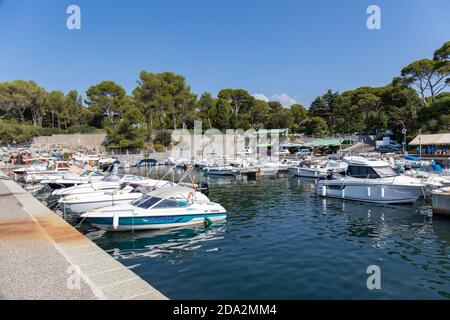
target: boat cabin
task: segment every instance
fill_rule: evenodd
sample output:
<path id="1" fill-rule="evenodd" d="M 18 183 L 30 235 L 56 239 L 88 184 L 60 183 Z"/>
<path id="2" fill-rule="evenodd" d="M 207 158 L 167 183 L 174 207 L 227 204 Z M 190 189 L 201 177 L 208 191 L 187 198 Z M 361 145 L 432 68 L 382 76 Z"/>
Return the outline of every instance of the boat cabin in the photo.
<path id="1" fill-rule="evenodd" d="M 386 161 L 368 159 L 360 157 L 352 157 L 350 158 L 344 158 L 344 161 L 348 164 L 348 168 L 345 175 L 357 178 L 371 179 L 375 179 L 391 177 L 397 176 L 397 174 L 390 166 Z"/>

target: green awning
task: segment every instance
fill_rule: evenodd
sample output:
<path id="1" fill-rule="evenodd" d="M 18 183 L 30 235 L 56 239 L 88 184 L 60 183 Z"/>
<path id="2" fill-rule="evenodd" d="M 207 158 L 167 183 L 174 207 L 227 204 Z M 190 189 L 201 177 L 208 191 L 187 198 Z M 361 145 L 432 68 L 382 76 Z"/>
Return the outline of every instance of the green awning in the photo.
<path id="1" fill-rule="evenodd" d="M 311 147 L 315 147 L 334 146 L 340 146 L 344 140 L 342 139 L 316 139 L 306 144 L 304 145 L 306 146 Z"/>

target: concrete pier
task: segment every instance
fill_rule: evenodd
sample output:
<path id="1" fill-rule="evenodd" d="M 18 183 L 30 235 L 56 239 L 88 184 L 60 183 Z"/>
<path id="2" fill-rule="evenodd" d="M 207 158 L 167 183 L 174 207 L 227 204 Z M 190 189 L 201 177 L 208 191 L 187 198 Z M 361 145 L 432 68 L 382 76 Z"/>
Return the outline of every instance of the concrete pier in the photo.
<path id="1" fill-rule="evenodd" d="M 105 252 L 79 232 L 55 213 L 50 210 L 11 180 L 6 180 L 5 176 L 0 172 L 0 299 L 126 299 L 148 299 L 163 300 L 167 298 L 150 285 Z"/>

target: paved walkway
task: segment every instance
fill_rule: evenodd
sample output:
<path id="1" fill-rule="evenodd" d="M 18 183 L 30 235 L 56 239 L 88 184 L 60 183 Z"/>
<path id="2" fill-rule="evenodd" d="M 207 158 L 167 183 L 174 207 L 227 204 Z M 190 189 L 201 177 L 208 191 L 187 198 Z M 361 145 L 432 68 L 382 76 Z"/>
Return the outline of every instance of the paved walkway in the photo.
<path id="1" fill-rule="evenodd" d="M 3 180 L 0 172 L 0 299 L 167 299 L 167 298 L 124 266 L 114 259 L 57 215 L 12 181 Z"/>

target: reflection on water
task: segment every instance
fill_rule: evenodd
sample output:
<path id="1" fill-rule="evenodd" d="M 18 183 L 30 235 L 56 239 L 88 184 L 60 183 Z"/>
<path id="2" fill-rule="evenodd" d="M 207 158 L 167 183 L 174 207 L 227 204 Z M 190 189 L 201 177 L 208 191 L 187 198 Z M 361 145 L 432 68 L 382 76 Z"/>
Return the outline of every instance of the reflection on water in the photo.
<path id="1" fill-rule="evenodd" d="M 177 229 L 146 231 L 142 231 L 133 233 L 109 233 L 101 232 L 101 236 L 94 231 L 87 233 L 87 237 L 96 237 L 96 241 L 100 245 L 116 259 L 125 259 L 145 257 L 163 259 L 174 254 L 179 257 L 192 251 L 197 251 L 201 250 L 203 242 L 210 241 L 219 240 L 223 238 L 222 234 L 225 230 L 224 225 L 216 224 L 208 227 L 199 227 L 188 229 L 179 228 Z M 215 248 L 205 250 L 210 251 L 220 250 L 220 248 Z"/>
<path id="2" fill-rule="evenodd" d="M 433 218 L 428 203 L 420 202 L 415 205 L 377 205 L 317 197 L 314 193 L 314 181 L 285 175 L 277 178 L 263 178 L 260 182 L 230 177 L 206 177 L 210 190 L 210 199 L 220 203 L 230 212 L 226 222 L 208 227 L 200 226 L 187 229 L 128 233 L 104 233 L 86 225 L 82 230 L 100 246 L 121 262 L 134 268 L 135 272 L 171 298 L 176 299 L 377 299 L 450 298 L 450 266 L 449 261 L 450 221 Z M 382 290 L 371 291 L 366 288 L 367 267 L 374 264 L 381 267 Z M 164 175 L 167 169 L 159 168 L 150 174 L 154 177 Z M 173 176 L 176 181 L 184 172 L 178 170 Z M 202 174 L 194 171 L 194 178 L 198 180 Z"/>

